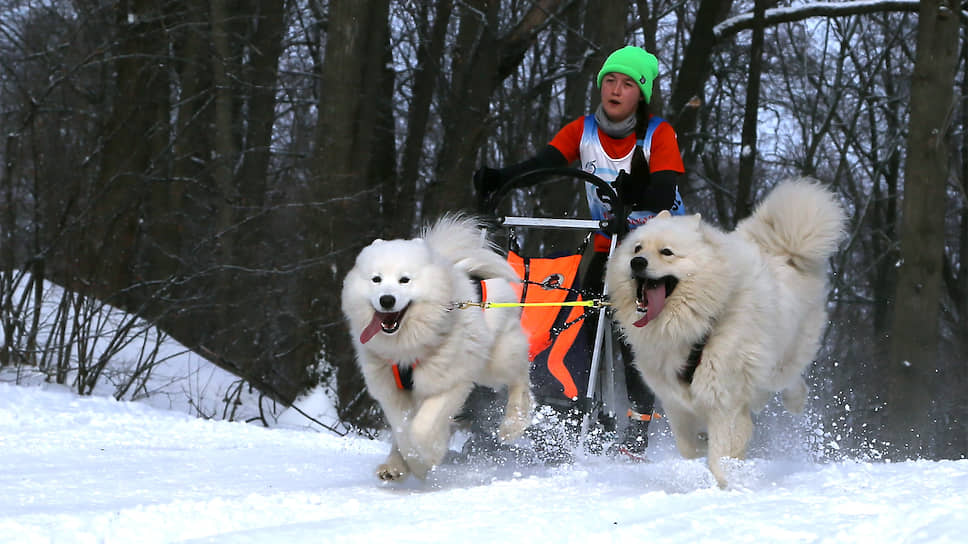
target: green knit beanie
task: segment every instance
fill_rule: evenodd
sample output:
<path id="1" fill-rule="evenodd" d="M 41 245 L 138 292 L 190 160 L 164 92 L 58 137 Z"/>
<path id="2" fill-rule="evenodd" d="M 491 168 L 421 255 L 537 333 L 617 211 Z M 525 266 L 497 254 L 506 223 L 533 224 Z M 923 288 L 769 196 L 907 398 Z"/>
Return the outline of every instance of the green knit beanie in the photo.
<path id="1" fill-rule="evenodd" d="M 653 83 L 658 74 L 658 60 L 654 55 L 639 47 L 633 46 L 626 46 L 617 50 L 607 57 L 597 78 L 598 87 L 601 87 L 602 80 L 606 74 L 615 72 L 624 74 L 635 80 L 641 90 L 646 102 L 649 103 L 651 99 Z"/>

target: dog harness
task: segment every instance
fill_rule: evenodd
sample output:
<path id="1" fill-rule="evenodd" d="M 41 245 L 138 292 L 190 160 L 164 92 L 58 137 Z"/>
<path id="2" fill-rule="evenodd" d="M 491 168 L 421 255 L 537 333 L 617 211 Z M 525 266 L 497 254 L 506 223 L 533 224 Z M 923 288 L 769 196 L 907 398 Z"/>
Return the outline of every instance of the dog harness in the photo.
<path id="1" fill-rule="evenodd" d="M 392 369 L 396 384 L 398 389 L 409 391 L 413 389 L 413 369 L 419 364 L 419 360 L 416 360 L 413 365 L 401 366 L 399 362 L 392 365 Z"/>
<path id="2" fill-rule="evenodd" d="M 687 384 L 692 384 L 694 374 L 702 359 L 702 352 L 708 339 L 708 335 L 693 346 L 687 359 L 686 364 L 678 373 L 679 378 Z"/>
<path id="3" fill-rule="evenodd" d="M 414 370 L 419 363 L 419 358 L 411 365 L 402 365 L 398 362 L 393 362 L 391 368 L 397 388 L 406 391 L 412 391 L 414 386 L 413 375 Z M 487 298 L 486 284 L 484 279 L 476 278 L 472 278 L 472 284 L 477 288 L 478 298 L 481 303 L 486 302 Z"/>

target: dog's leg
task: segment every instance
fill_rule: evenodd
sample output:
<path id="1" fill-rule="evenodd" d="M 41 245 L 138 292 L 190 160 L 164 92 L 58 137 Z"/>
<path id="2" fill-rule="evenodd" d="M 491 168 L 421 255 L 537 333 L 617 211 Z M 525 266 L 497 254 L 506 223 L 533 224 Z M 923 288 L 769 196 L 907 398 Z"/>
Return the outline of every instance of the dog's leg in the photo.
<path id="1" fill-rule="evenodd" d="M 805 407 L 806 399 L 809 389 L 806 383 L 802 377 L 798 377 L 794 383 L 782 391 L 781 397 L 784 407 L 790 412 L 796 414 L 802 413 Z"/>
<path id="2" fill-rule="evenodd" d="M 521 327 L 519 314 L 515 312 L 501 314 L 503 318 L 497 325 L 504 329 L 498 337 L 490 354 L 487 367 L 482 380 L 483 384 L 497 389 L 508 385 L 508 397 L 504 412 L 504 417 L 498 431 L 498 438 L 505 443 L 512 442 L 521 436 L 530 423 L 532 408 L 532 400 L 530 394 L 530 364 L 528 360 L 529 344 Z M 517 300 L 516 294 L 508 300 Z M 492 321 L 497 314 L 490 314 Z"/>
<path id="3" fill-rule="evenodd" d="M 422 478 L 427 469 L 420 462 L 419 456 L 412 443 L 408 430 L 414 409 L 412 397 L 409 393 L 403 393 L 393 389 L 387 394 L 375 395 L 383 411 L 392 433 L 391 450 L 385 462 L 378 467 L 377 474 L 382 480 L 400 480 L 412 473 Z M 368 383 L 374 383 L 373 378 L 368 378 Z"/>
<path id="4" fill-rule="evenodd" d="M 471 390 L 472 384 L 461 384 L 448 391 L 422 399 L 413 417 L 410 427 L 410 440 L 427 470 L 439 464 L 443 460 L 448 448 L 453 417 L 460 411 Z M 412 463 L 407 459 L 415 474 L 421 477 Z"/>
<path id="5" fill-rule="evenodd" d="M 394 412 L 392 418 L 388 412 L 386 415 L 393 431 L 393 448 L 384 465 L 390 468 L 398 468 L 398 472 L 402 472 L 401 479 L 410 473 L 423 480 L 431 467 L 423 459 L 421 453 L 414 442 L 411 429 L 414 410 Z M 382 472 L 378 469 L 378 475 Z"/>
<path id="6" fill-rule="evenodd" d="M 391 450 L 385 462 L 378 467 L 377 471 L 377 475 L 381 480 L 388 481 L 392 481 L 401 480 L 409 474 L 409 470 L 396 444 L 395 440 L 392 445 Z"/>
<path id="7" fill-rule="evenodd" d="M 803 377 L 804 371 L 810 364 L 819 348 L 821 331 L 826 321 L 826 315 L 821 304 L 809 310 L 808 315 L 804 316 L 794 348 L 788 352 L 792 354 L 780 364 L 780 384 L 786 384 L 781 393 L 781 399 L 785 408 L 793 414 L 799 414 L 803 412 L 809 392 L 809 388 Z"/>
<path id="8" fill-rule="evenodd" d="M 662 406 L 666 413 L 666 418 L 669 424 L 676 442 L 677 449 L 684 458 L 691 459 L 701 457 L 703 453 L 698 434 L 700 430 L 699 422 L 695 415 L 688 411 L 678 407 L 671 403 L 669 406 Z"/>
<path id="9" fill-rule="evenodd" d="M 498 432 L 499 439 L 505 443 L 509 443 L 519 438 L 530 423 L 532 406 L 529 384 L 526 377 L 524 381 L 509 386 L 507 402 L 503 421 Z"/>
<path id="10" fill-rule="evenodd" d="M 753 425 L 750 411 L 747 406 L 742 406 L 737 409 L 726 409 L 722 407 L 715 407 L 710 410 L 708 440 L 708 466 L 720 488 L 725 488 L 727 484 L 721 461 L 722 457 L 730 457 L 738 459 L 744 459 L 749 441 L 752 437 Z"/>

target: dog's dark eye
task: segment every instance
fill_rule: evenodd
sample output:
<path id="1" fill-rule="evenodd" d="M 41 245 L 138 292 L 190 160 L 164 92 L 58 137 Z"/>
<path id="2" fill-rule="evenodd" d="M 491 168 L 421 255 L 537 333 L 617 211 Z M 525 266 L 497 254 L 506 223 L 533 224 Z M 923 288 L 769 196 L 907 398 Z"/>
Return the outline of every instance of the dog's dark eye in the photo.
<path id="1" fill-rule="evenodd" d="M 659 253 L 665 256 L 670 256 L 674 255 L 673 251 L 671 249 L 667 248 L 663 248 Z"/>
<path id="2" fill-rule="evenodd" d="M 409 277 L 405 276 L 404 276 L 399 279 L 399 283 L 402 284 L 406 284 L 410 282 L 411 281 Z"/>
<path id="3" fill-rule="evenodd" d="M 372 282 L 378 284 L 382 282 L 382 278 L 379 276 L 373 276 L 371 279 Z"/>
<path id="4" fill-rule="evenodd" d="M 641 251 L 642 250 L 642 246 L 641 244 L 637 244 L 634 248 L 634 253 L 637 253 Z"/>

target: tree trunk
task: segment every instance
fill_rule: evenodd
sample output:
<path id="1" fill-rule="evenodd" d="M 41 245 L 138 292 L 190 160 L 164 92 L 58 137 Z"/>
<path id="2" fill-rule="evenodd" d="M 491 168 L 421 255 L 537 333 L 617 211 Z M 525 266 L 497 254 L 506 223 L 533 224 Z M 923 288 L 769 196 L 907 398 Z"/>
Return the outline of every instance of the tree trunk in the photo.
<path id="1" fill-rule="evenodd" d="M 435 179 L 430 182 L 423 193 L 424 217 L 434 217 L 447 210 L 472 208 L 471 176 L 477 152 L 485 135 L 486 118 L 489 112 L 490 100 L 497 86 L 517 68 L 525 52 L 534 42 L 539 28 L 565 4 L 567 0 L 538 0 L 513 28 L 504 36 L 495 36 L 494 29 L 498 28 L 499 0 L 469 0 L 462 7 L 450 88 L 442 109 L 444 131 Z"/>
<path id="2" fill-rule="evenodd" d="M 872 338 L 885 338 L 889 335 L 894 296 L 896 291 L 899 256 L 896 241 L 899 222 L 898 204 L 902 173 L 901 168 L 902 153 L 895 148 L 888 157 L 875 161 L 883 165 L 882 170 L 875 178 L 872 191 L 873 207 L 870 228 L 881 235 L 872 237 L 870 242 L 875 263 L 873 267 L 871 280 L 873 305 L 870 334 Z M 886 120 L 883 124 L 878 121 L 878 113 L 874 98 L 869 99 L 868 117 L 872 142 L 899 140 L 903 130 L 901 124 L 903 104 L 898 100 L 892 100 L 881 106 L 888 111 L 883 116 Z M 869 389 L 869 397 L 878 405 L 885 403 L 891 377 L 877 369 L 868 366 L 865 370 L 864 382 Z M 890 75 L 893 61 L 889 56 L 885 61 L 886 73 L 883 84 L 886 90 L 886 96 L 896 96 L 900 91 Z M 890 344 L 886 342 L 873 342 L 872 353 L 875 360 L 889 361 Z"/>
<path id="3" fill-rule="evenodd" d="M 352 265 L 358 251 L 375 237 L 374 226 L 379 208 L 378 197 L 381 180 L 372 178 L 375 149 L 377 138 L 376 113 L 380 101 L 386 101 L 383 84 L 388 15 L 388 0 L 361 2 L 354 0 L 333 0 L 330 4 L 326 55 L 322 67 L 316 153 L 313 164 L 314 184 L 307 188 L 309 202 L 335 201 L 333 205 L 308 207 L 304 215 L 301 234 L 308 243 L 305 253 L 307 261 L 320 263 L 302 277 L 301 288 L 292 294 L 291 303 L 308 323 L 314 323 L 322 340 L 325 360 L 336 370 L 339 409 L 344 418 L 353 419 L 372 404 L 357 401 L 362 389 L 362 377 L 355 363 L 353 348 L 341 314 L 340 294 L 343 278 Z"/>
<path id="4" fill-rule="evenodd" d="M 968 125 L 968 108 L 961 107 L 959 125 L 961 136 L 959 143 L 960 165 L 958 195 L 954 208 L 960 210 L 957 214 L 957 258 L 951 250 L 946 251 L 945 258 L 952 262 L 944 268 L 953 309 L 947 316 L 951 321 L 951 349 L 943 354 L 949 368 L 949 377 L 945 381 L 947 386 L 946 405 L 942 408 L 946 413 L 947 425 L 941 432 L 944 437 L 942 449 L 939 455 L 945 458 L 957 458 L 968 452 L 968 399 L 963 393 L 968 387 L 968 359 L 958 355 L 968 353 L 968 335 L 963 333 L 968 316 L 968 140 L 965 136 L 965 130 Z M 961 97 L 968 96 L 968 72 L 961 70 L 961 79 L 958 90 Z M 960 59 L 968 59 L 968 40 L 961 39 Z"/>
<path id="5" fill-rule="evenodd" d="M 886 414 L 893 436 L 893 454 L 899 458 L 929 456 L 934 453 L 931 441 L 939 381 L 939 318 L 944 231 L 945 187 L 950 173 L 946 138 L 949 130 L 958 47 L 959 9 L 945 0 L 926 0 L 920 3 L 917 51 L 911 93 L 911 113 L 901 231 L 901 264 L 898 275 L 888 372 L 892 377 Z"/>
<path id="6" fill-rule="evenodd" d="M 423 209 L 420 221 L 425 222 L 449 209 L 471 208 L 471 175 L 473 158 L 483 138 L 483 126 L 488 114 L 490 96 L 500 80 L 497 75 L 499 47 L 498 37 L 494 33 L 498 26 L 497 14 L 499 1 L 495 0 L 469 0 L 458 11 L 460 19 L 451 74 L 451 85 L 442 99 L 441 118 L 444 133 L 438 158 L 435 178 L 429 180 L 422 194 Z"/>
<path id="7" fill-rule="evenodd" d="M 143 229 L 150 228 L 151 222 L 143 223 L 143 213 L 155 180 L 164 177 L 164 161 L 157 160 L 168 146 L 169 81 L 166 70 L 154 60 L 168 56 L 162 18 L 155 3 L 145 0 L 130 0 L 117 10 L 118 45 L 115 77 L 117 96 L 105 128 L 106 136 L 100 157 L 101 172 L 93 188 L 89 191 L 83 232 L 77 233 L 83 238 L 74 245 L 84 257 L 81 261 L 80 275 L 70 286 L 131 311 L 144 311 L 143 304 L 153 296 L 145 281 L 166 278 L 172 270 L 172 265 L 155 267 L 143 266 L 139 261 Z"/>
<path id="8" fill-rule="evenodd" d="M 286 9 L 289 2 L 285 0 L 255 0 L 256 12 L 252 17 L 255 27 L 249 52 L 251 58 L 244 80 L 251 83 L 248 98 L 248 112 L 245 132 L 242 162 L 237 178 L 241 202 L 252 213 L 264 206 L 271 153 L 273 124 L 275 120 L 276 94 L 278 87 L 278 70 L 279 58 L 282 51 Z"/>
<path id="9" fill-rule="evenodd" d="M 564 120 L 566 122 L 585 114 L 589 100 L 589 86 L 593 64 L 587 52 L 587 44 L 584 36 L 576 33 L 569 33 L 565 39 L 565 62 L 571 71 L 565 77 Z M 570 28 L 582 28 L 582 22 L 589 20 L 585 15 L 585 9 L 580 2 L 571 5 L 565 12 L 566 22 Z"/>
<path id="10" fill-rule="evenodd" d="M 764 37 L 764 27 L 763 20 L 768 0 L 756 0 L 754 6 L 754 21 L 752 41 L 750 49 L 750 60 L 747 83 L 744 121 L 742 130 L 737 189 L 733 219 L 734 225 L 751 213 L 753 196 L 753 179 L 755 168 L 757 149 L 757 136 L 759 99 Z"/>
<path id="11" fill-rule="evenodd" d="M 391 218 L 400 224 L 411 225 L 415 223 L 416 201 L 416 189 L 419 179 L 419 168 L 423 158 L 423 146 L 430 117 L 430 111 L 437 82 L 440 76 L 440 63 L 444 55 L 445 38 L 453 7 L 453 2 L 440 1 L 436 3 L 436 10 L 431 28 L 426 33 L 422 32 L 417 52 L 417 60 L 409 112 L 406 137 L 401 160 L 402 167 L 400 175 L 398 196 L 390 211 Z"/>
<path id="12" fill-rule="evenodd" d="M 669 102 L 669 119 L 677 132 L 680 149 L 683 153 L 686 170 L 692 169 L 696 163 L 698 158 L 694 145 L 696 138 L 696 128 L 698 121 L 698 109 L 704 96 L 703 88 L 711 70 L 712 54 L 716 41 L 712 28 L 725 17 L 732 5 L 732 0 L 702 0 L 697 13 L 696 18 L 676 81 Z"/>
<path id="13" fill-rule="evenodd" d="M 657 40 L 658 20 L 651 11 L 649 0 L 636 0 L 637 11 L 645 42 L 642 46 L 648 51 L 656 55 L 659 60 L 659 75 L 657 80 L 661 78 L 663 72 L 671 72 L 674 51 L 659 51 Z M 650 102 L 650 111 L 656 115 L 663 115 L 665 107 L 665 100 L 660 85 L 655 83 Z"/>

